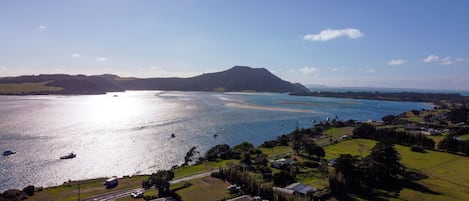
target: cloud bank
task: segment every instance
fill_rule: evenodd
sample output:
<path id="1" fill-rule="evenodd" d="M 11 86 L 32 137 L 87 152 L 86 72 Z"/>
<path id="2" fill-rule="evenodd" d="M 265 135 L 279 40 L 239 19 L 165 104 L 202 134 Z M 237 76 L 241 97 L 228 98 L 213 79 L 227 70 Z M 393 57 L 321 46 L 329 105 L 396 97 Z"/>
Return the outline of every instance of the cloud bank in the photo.
<path id="1" fill-rule="evenodd" d="M 387 62 L 389 63 L 386 63 L 390 66 L 392 66 L 401 65 L 407 63 L 408 61 L 404 59 L 393 59 Z"/>
<path id="2" fill-rule="evenodd" d="M 351 39 L 356 39 L 364 36 L 364 34 L 358 29 L 353 28 L 349 28 L 347 29 L 327 29 L 323 30 L 318 34 L 308 34 L 304 36 L 304 40 L 311 41 L 327 41 L 341 37 L 347 37 Z"/>
<path id="3" fill-rule="evenodd" d="M 450 58 L 452 57 L 446 57 L 442 58 L 436 55 L 432 54 L 428 56 L 423 60 L 423 62 L 428 63 L 437 63 L 443 65 L 450 65 L 454 63 L 454 61 Z"/>

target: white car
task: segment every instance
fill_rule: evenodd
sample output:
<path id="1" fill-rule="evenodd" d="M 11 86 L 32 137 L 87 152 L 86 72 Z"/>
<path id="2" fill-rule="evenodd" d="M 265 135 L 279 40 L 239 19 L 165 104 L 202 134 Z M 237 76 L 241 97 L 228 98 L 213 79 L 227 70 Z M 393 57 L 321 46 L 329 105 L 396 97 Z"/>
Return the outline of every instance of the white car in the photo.
<path id="1" fill-rule="evenodd" d="M 142 198 L 144 193 L 144 191 L 135 191 L 137 192 L 132 192 L 131 195 L 132 198 Z"/>

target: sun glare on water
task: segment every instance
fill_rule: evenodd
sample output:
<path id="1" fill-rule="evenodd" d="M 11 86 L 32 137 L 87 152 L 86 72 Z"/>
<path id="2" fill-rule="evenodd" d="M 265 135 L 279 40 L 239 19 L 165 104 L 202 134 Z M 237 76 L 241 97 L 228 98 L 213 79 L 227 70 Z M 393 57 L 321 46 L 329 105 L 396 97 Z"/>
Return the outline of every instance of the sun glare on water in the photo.
<path id="1" fill-rule="evenodd" d="M 141 100 L 134 98 L 121 95 L 111 94 L 105 94 L 107 95 L 94 96 L 90 96 L 90 97 L 85 104 L 88 106 L 84 114 L 89 120 L 95 123 L 100 124 L 105 124 L 118 122 L 123 123 L 130 121 L 134 117 L 135 117 L 144 112 L 144 108 L 142 106 Z"/>

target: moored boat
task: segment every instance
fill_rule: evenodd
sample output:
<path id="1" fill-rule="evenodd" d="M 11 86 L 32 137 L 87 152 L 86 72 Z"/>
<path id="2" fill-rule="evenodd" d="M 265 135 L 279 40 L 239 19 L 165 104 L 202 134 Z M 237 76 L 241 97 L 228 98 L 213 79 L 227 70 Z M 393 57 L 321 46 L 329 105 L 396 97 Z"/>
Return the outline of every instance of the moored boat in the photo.
<path id="1" fill-rule="evenodd" d="M 61 156 L 60 159 L 71 159 L 76 157 L 76 154 L 72 152 L 72 153 L 67 154 L 69 155 Z"/>
<path id="2" fill-rule="evenodd" d="M 8 156 L 11 155 L 16 154 L 16 152 L 9 150 L 5 150 L 7 151 L 4 151 L 2 155 L 4 156 Z"/>

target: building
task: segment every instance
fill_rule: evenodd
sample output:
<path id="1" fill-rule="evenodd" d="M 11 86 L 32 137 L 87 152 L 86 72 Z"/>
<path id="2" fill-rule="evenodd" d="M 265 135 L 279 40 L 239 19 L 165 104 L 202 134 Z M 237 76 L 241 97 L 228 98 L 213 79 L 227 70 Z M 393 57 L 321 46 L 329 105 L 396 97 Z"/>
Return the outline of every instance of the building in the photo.
<path id="1" fill-rule="evenodd" d="M 306 195 L 309 191 L 313 191 L 313 192 L 317 191 L 317 189 L 313 187 L 304 184 L 298 183 L 293 183 L 283 188 L 277 187 L 273 187 L 273 190 L 289 194 L 297 194 Z"/>
<path id="2" fill-rule="evenodd" d="M 273 161 L 272 159 L 271 163 L 271 167 L 279 169 L 283 169 L 293 164 L 294 162 L 293 160 L 281 158 L 282 159 L 280 159 Z"/>

